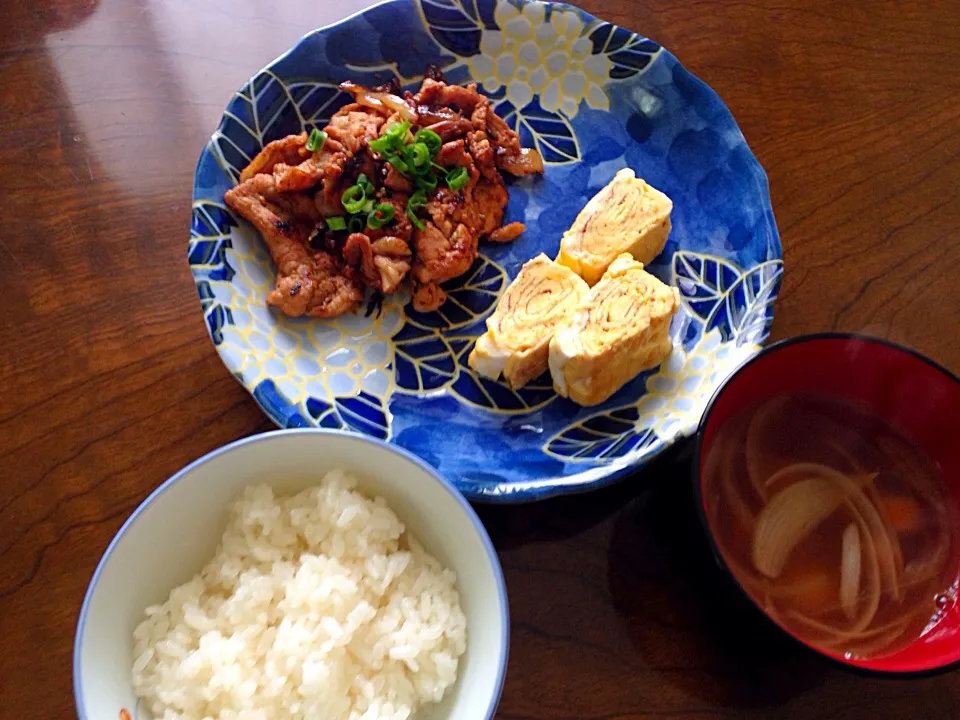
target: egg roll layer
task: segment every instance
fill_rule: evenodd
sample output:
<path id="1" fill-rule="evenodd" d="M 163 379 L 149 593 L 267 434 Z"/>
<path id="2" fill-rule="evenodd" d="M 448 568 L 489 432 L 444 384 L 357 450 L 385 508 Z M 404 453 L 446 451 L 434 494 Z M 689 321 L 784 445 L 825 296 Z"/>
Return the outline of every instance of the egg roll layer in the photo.
<path id="1" fill-rule="evenodd" d="M 487 330 L 477 341 L 468 358 L 469 366 L 485 377 L 496 379 L 502 374 L 506 382 L 513 388 L 521 387 L 547 370 L 550 340 L 556 327 L 577 307 L 590 288 L 583 280 L 569 269 L 550 260 L 546 255 L 541 254 L 526 263 L 499 301 L 494 312 L 486 321 Z"/>
<path id="2" fill-rule="evenodd" d="M 660 364 L 671 353 L 672 345 L 669 333 L 670 318 L 679 306 L 679 292 L 644 270 L 643 264 L 634 260 L 630 254 L 624 252 L 612 263 L 604 276 L 586 295 L 577 309 L 556 330 L 549 348 L 548 363 L 556 392 L 582 405 L 594 405 L 604 401 L 640 372 Z"/>
<path id="3" fill-rule="evenodd" d="M 673 203 L 666 195 L 635 176 L 631 169 L 624 168 L 585 205 L 569 229 L 563 235 L 557 262 L 568 267 L 586 280 L 591 286 L 597 283 L 614 260 L 623 253 L 629 253 L 639 262 L 650 263 L 663 248 L 670 230 L 670 215 Z"/>

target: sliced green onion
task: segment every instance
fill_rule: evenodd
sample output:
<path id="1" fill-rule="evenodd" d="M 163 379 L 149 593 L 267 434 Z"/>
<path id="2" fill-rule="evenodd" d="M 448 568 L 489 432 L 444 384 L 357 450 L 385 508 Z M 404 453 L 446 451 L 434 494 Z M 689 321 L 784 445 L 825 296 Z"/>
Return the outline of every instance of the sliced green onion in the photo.
<path id="1" fill-rule="evenodd" d="M 446 176 L 446 182 L 449 188 L 453 190 L 458 190 L 468 183 L 469 177 L 466 168 L 461 166 L 450 171 Z"/>
<path id="2" fill-rule="evenodd" d="M 442 144 L 442 140 L 438 134 L 431 130 L 423 127 L 422 129 L 418 130 L 414 138 L 415 143 L 424 143 L 428 148 L 432 156 L 438 151 Z"/>
<path id="3" fill-rule="evenodd" d="M 424 230 L 425 226 L 423 222 L 412 212 L 408 209 L 406 213 L 411 222 L 420 230 Z"/>
<path id="4" fill-rule="evenodd" d="M 325 222 L 328 229 L 333 231 L 342 230 L 346 228 L 346 222 L 342 216 L 334 216 L 332 217 L 325 218 Z"/>
<path id="5" fill-rule="evenodd" d="M 403 158 L 409 169 L 409 172 L 417 176 L 421 176 L 431 172 L 429 157 L 429 151 L 423 143 L 406 145 L 403 149 Z M 421 149 L 417 150 L 418 146 Z"/>
<path id="6" fill-rule="evenodd" d="M 377 205 L 375 209 L 368 214 L 367 219 L 367 225 L 374 229 L 379 229 L 391 221 L 394 215 L 394 206 L 389 203 L 382 203 Z"/>
<path id="7" fill-rule="evenodd" d="M 349 213 L 356 213 L 361 211 L 366 200 L 366 197 L 363 189 L 358 183 L 347 188 L 342 195 L 341 200 L 344 209 Z"/>
<path id="8" fill-rule="evenodd" d="M 375 190 L 373 185 L 364 173 L 360 173 L 357 178 L 356 184 L 359 185 L 364 192 L 365 196 L 369 198 L 373 197 Z"/>
<path id="9" fill-rule="evenodd" d="M 409 121 L 404 120 L 399 122 L 393 122 L 386 126 L 379 137 L 367 143 L 369 148 L 380 155 L 384 155 L 393 150 L 399 150 L 404 144 L 410 125 Z"/>
<path id="10" fill-rule="evenodd" d="M 442 166 L 434 162 L 431 162 L 431 168 L 436 171 L 440 173 L 446 173 L 446 169 Z"/>
<path id="11" fill-rule="evenodd" d="M 420 175 L 416 177 L 416 184 L 418 189 L 427 190 L 432 190 L 437 187 L 438 181 L 436 176 L 432 173 L 425 173 L 427 174 Z"/>
<path id="12" fill-rule="evenodd" d="M 411 154 L 413 161 L 413 165 L 418 168 L 423 167 L 429 167 L 430 161 L 430 151 L 427 145 L 421 142 L 415 142 L 411 147 Z"/>
<path id="13" fill-rule="evenodd" d="M 418 190 L 409 197 L 406 209 L 406 214 L 414 225 L 421 230 L 425 229 L 423 222 L 416 216 L 415 211 L 426 204 L 426 193 L 422 190 Z"/>
<path id="14" fill-rule="evenodd" d="M 368 147 L 375 152 L 379 154 L 382 154 L 390 150 L 393 146 L 393 138 L 384 135 L 372 140 L 368 141 Z"/>
<path id="15" fill-rule="evenodd" d="M 371 198 L 366 201 L 361 209 L 362 213 L 370 213 L 374 208 L 375 202 L 374 204 L 374 199 Z"/>
<path id="16" fill-rule="evenodd" d="M 405 120 L 400 120 L 402 121 L 393 122 L 386 126 L 382 134 L 391 137 L 402 140 L 411 125 L 409 121 Z"/>
<path id="17" fill-rule="evenodd" d="M 421 190 L 413 193 L 408 200 L 408 208 L 416 209 L 424 206 L 427 201 L 425 192 Z"/>
<path id="18" fill-rule="evenodd" d="M 366 218 L 361 215 L 354 215 L 349 219 L 347 227 L 350 233 L 362 232 L 366 224 Z"/>
<path id="19" fill-rule="evenodd" d="M 393 154 L 386 156 L 386 160 L 395 168 L 402 173 L 406 173 L 409 171 L 409 167 L 407 163 L 397 155 Z"/>
<path id="20" fill-rule="evenodd" d="M 312 128 L 305 146 L 308 151 L 315 152 L 321 148 L 327 139 L 326 133 L 315 128 Z"/>

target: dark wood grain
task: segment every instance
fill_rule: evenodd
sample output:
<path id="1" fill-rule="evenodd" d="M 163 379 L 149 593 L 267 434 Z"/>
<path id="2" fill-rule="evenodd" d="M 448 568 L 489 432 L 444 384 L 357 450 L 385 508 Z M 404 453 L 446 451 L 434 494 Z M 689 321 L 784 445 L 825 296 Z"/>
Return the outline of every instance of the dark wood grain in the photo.
<path id="1" fill-rule="evenodd" d="M 188 461 L 224 443 L 271 427 L 246 393 L 225 371 L 207 339 L 184 256 L 195 157 L 231 94 L 251 73 L 290 46 L 303 32 L 357 10 L 365 1 L 59 0 L 37 3 L 0 1 L 0 422 L 0 717 L 64 718 L 74 714 L 70 680 L 72 636 L 83 591 L 102 550 L 126 516 L 153 487 Z M 738 1 L 582 0 L 586 9 L 659 40 L 724 97 L 769 176 L 787 267 L 773 332 L 778 337 L 825 329 L 864 331 L 902 341 L 960 372 L 960 26 L 956 3 L 813 0 Z M 851 676 L 790 645 L 739 604 L 714 574 L 690 510 L 687 459 L 681 449 L 612 490 L 525 507 L 481 509 L 504 563 L 513 616 L 511 658 L 500 716 L 513 720 L 625 720 L 629 718 L 960 718 L 960 674 L 897 683 Z"/>

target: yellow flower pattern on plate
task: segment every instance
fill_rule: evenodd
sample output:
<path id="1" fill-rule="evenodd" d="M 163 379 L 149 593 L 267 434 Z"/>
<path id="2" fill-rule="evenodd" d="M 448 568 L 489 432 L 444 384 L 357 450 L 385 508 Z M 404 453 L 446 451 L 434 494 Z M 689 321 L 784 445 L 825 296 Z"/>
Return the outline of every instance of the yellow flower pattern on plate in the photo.
<path id="1" fill-rule="evenodd" d="M 609 100 L 603 86 L 608 80 L 611 63 L 606 53 L 592 54 L 592 43 L 584 33 L 584 23 L 576 11 L 555 6 L 547 19 L 545 3 L 538 2 L 528 3 L 519 8 L 506 1 L 496 4 L 495 17 L 499 30 L 483 30 L 480 43 L 480 53 L 467 58 L 472 76 L 481 81 L 485 89 L 491 92 L 504 88 L 506 98 L 517 108 L 522 108 L 537 96 L 542 108 L 551 112 L 561 111 L 568 117 L 576 116 L 581 100 L 596 109 L 608 109 Z"/>

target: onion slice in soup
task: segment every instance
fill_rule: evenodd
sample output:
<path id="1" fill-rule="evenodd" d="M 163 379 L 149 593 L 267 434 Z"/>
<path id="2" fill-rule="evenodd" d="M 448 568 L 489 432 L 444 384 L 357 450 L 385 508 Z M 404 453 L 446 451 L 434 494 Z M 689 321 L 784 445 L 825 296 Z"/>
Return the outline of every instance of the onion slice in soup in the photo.
<path id="1" fill-rule="evenodd" d="M 899 565 L 897 561 L 899 548 L 899 544 L 894 548 L 895 537 L 892 539 L 874 504 L 862 489 L 852 480 L 842 473 L 830 470 L 837 482 L 847 495 L 852 506 L 856 509 L 866 525 L 866 530 L 876 547 L 882 581 L 885 589 L 895 601 L 899 602 L 901 598 L 899 583 L 902 572 L 902 555 Z"/>
<path id="2" fill-rule="evenodd" d="M 861 563 L 862 553 L 859 530 L 856 524 L 850 524 L 845 529 L 842 538 L 841 580 L 840 589 L 840 603 L 845 616 L 851 621 L 855 618 L 860 589 Z"/>
<path id="3" fill-rule="evenodd" d="M 884 587 L 893 599 L 899 603 L 902 595 L 899 585 L 903 569 L 902 553 L 896 533 L 883 521 L 875 504 L 863 488 L 868 487 L 872 489 L 872 481 L 877 477 L 877 473 L 859 475 L 852 478 L 828 466 L 818 463 L 794 463 L 783 468 L 769 477 L 765 484 L 768 488 L 788 475 L 802 472 L 827 481 L 847 497 L 866 522 L 865 532 L 870 534 L 877 550 Z"/>
<path id="4" fill-rule="evenodd" d="M 758 516 L 753 542 L 752 554 L 753 564 L 760 573 L 771 579 L 779 577 L 789 556 L 800 542 L 805 538 L 835 511 L 844 500 L 844 492 L 834 484 L 822 478 L 806 478 L 785 488 L 772 497 Z"/>
<path id="5" fill-rule="evenodd" d="M 739 525 L 745 532 L 752 533 L 755 525 L 755 519 L 740 491 L 732 478 L 732 474 L 729 465 L 721 469 L 721 479 L 720 483 L 724 499 L 736 518 Z"/>
<path id="6" fill-rule="evenodd" d="M 763 480 L 763 469 L 761 465 L 763 438 L 763 432 L 784 402 L 784 398 L 773 398 L 756 411 L 747 428 L 745 445 L 747 470 L 751 484 L 756 491 L 761 500 L 766 501 L 768 497 L 767 486 Z"/>
<path id="7" fill-rule="evenodd" d="M 848 498 L 847 505 L 856 522 L 861 539 L 866 562 L 867 597 L 849 632 L 859 633 L 867 629 L 874 618 L 879 607 L 882 592 L 881 583 L 881 566 L 877 546 L 871 533 L 866 520 L 858 508 Z"/>

